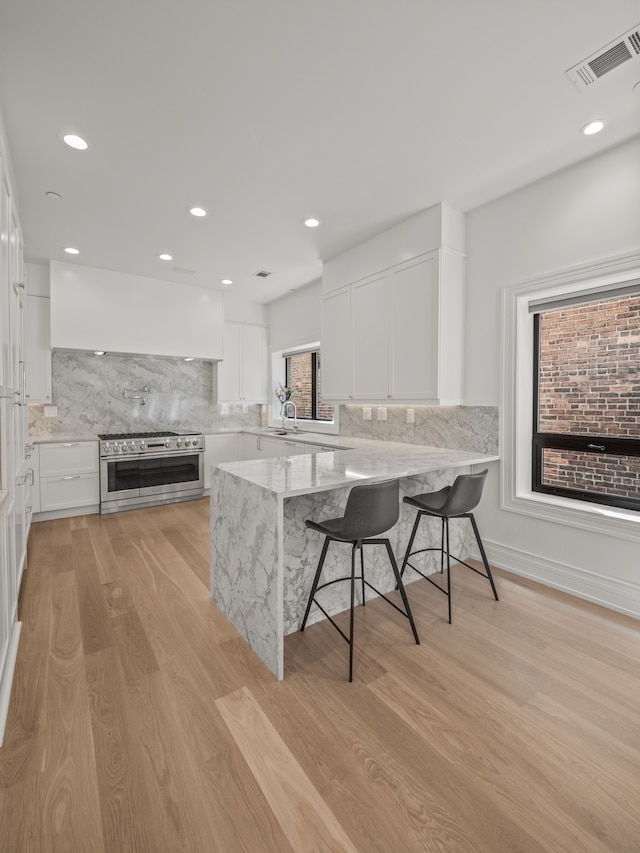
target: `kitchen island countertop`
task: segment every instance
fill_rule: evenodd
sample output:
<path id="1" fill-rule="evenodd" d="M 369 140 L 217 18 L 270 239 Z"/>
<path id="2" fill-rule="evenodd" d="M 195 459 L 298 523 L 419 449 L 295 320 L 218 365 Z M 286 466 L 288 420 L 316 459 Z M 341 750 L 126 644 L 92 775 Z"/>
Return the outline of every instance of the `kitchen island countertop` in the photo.
<path id="1" fill-rule="evenodd" d="M 415 513 L 401 497 L 438 489 L 453 482 L 457 474 L 499 459 L 496 455 L 371 440 L 320 435 L 317 443 L 327 446 L 332 438 L 343 446 L 348 442 L 351 449 L 219 464 L 211 473 L 211 598 L 278 679 L 284 678 L 284 636 L 298 630 L 322 544 L 322 537 L 306 528 L 305 522 L 341 516 L 352 485 L 400 479 L 400 519 L 388 535 L 395 554 L 400 555 L 408 540 Z M 395 583 L 382 549 L 372 548 L 367 556 L 367 577 L 384 594 L 394 589 Z M 343 576 L 345 555 L 339 545 L 331 547 L 325 565 L 326 577 Z M 327 592 L 327 613 L 338 613 L 347 607 L 345 585 L 333 585 Z M 457 525 L 451 532 L 451 551 L 464 558 L 468 552 L 466 526 Z M 439 524 L 426 534 L 439 542 Z M 309 623 L 320 619 L 320 613 L 313 610 Z M 407 577 L 410 584 L 417 577 Z"/>

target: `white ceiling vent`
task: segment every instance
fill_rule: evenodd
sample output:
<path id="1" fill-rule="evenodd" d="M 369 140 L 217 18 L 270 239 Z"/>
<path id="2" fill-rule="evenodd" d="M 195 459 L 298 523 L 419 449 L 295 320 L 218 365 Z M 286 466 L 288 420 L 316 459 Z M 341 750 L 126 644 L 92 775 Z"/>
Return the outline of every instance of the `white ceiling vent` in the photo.
<path id="1" fill-rule="evenodd" d="M 640 57 L 640 24 L 621 36 L 575 66 L 565 72 L 569 78 L 577 87 L 580 91 L 584 90 L 610 71 L 628 61 Z"/>
<path id="2" fill-rule="evenodd" d="M 260 270 L 255 273 L 256 278 L 257 277 L 265 278 L 271 275 L 271 272 L 264 270 Z"/>

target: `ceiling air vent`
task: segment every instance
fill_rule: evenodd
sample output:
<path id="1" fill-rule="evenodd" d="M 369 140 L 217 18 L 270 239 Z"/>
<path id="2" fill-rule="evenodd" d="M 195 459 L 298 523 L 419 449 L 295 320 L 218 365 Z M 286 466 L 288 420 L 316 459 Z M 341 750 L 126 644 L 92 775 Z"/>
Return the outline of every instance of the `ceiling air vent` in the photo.
<path id="1" fill-rule="evenodd" d="M 255 273 L 255 277 L 266 278 L 271 275 L 271 272 L 264 270 L 260 270 Z"/>
<path id="2" fill-rule="evenodd" d="M 174 272 L 187 275 L 195 275 L 196 271 L 191 269 L 179 267 L 174 266 L 173 269 Z"/>
<path id="3" fill-rule="evenodd" d="M 639 25 L 568 70 L 566 74 L 579 90 L 583 91 L 602 77 L 617 67 L 632 59 L 640 57 L 640 25 Z"/>

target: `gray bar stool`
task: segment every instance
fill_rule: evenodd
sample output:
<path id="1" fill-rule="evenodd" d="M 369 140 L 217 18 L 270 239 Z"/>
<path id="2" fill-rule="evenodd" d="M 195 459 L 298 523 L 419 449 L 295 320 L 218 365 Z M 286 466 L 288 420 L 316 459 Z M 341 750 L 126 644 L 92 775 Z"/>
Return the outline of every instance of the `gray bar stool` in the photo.
<path id="1" fill-rule="evenodd" d="M 420 642 L 398 567 L 388 538 L 382 538 L 381 534 L 387 531 L 395 525 L 399 516 L 399 480 L 390 480 L 379 483 L 354 486 L 350 491 L 343 517 L 317 522 L 307 520 L 305 526 L 326 535 L 300 631 L 304 631 L 313 601 L 349 645 L 349 682 L 352 682 L 354 638 L 354 603 L 355 581 L 360 580 L 362 584 L 362 604 L 365 605 L 365 584 L 409 620 L 416 644 Z M 363 545 L 385 544 L 404 607 L 404 611 L 365 579 L 364 572 Z M 351 581 L 349 637 L 344 633 L 316 599 L 317 592 L 330 585 L 347 580 Z M 322 570 L 329 545 L 333 541 L 351 543 L 351 574 L 319 585 Z M 361 575 L 355 575 L 355 553 L 360 550 Z"/>
<path id="2" fill-rule="evenodd" d="M 454 556 L 453 559 L 489 580 L 495 600 L 499 600 L 495 585 L 472 510 L 477 506 L 481 498 L 488 468 L 479 473 L 459 475 L 451 486 L 447 486 L 435 492 L 421 494 L 411 497 L 404 497 L 404 502 L 417 508 L 418 512 L 404 557 L 400 574 L 403 576 L 407 565 L 448 597 L 448 622 L 452 622 L 451 607 L 451 583 L 450 579 L 451 561 L 449 542 L 449 518 L 469 518 L 471 522 L 485 569 L 486 574 Z M 447 585 L 445 589 L 409 562 L 411 556 L 430 551 L 441 551 L 441 563 L 440 574 L 444 571 L 444 555 L 447 559 Z M 442 519 L 441 548 L 427 548 L 411 551 L 422 516 L 438 517 Z"/>

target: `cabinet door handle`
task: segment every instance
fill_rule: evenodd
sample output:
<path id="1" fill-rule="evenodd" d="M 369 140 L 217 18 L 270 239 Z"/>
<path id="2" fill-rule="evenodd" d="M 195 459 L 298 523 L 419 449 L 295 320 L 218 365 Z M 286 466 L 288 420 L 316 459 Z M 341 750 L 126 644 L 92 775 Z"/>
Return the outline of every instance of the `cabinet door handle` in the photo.
<path id="1" fill-rule="evenodd" d="M 297 446 L 297 443 L 295 442 L 286 440 L 285 443 L 286 444 L 290 446 Z"/>
<path id="2" fill-rule="evenodd" d="M 595 450 L 604 452 L 605 451 L 605 447 L 604 445 L 592 444 L 587 444 L 587 449 Z"/>
<path id="3" fill-rule="evenodd" d="M 67 475 L 69 476 L 64 476 L 59 479 L 63 480 L 69 480 L 80 479 L 80 475 Z"/>
<path id="4" fill-rule="evenodd" d="M 63 443 L 62 447 L 67 447 L 78 446 L 79 444 L 79 442 L 73 442 L 71 443 Z"/>

